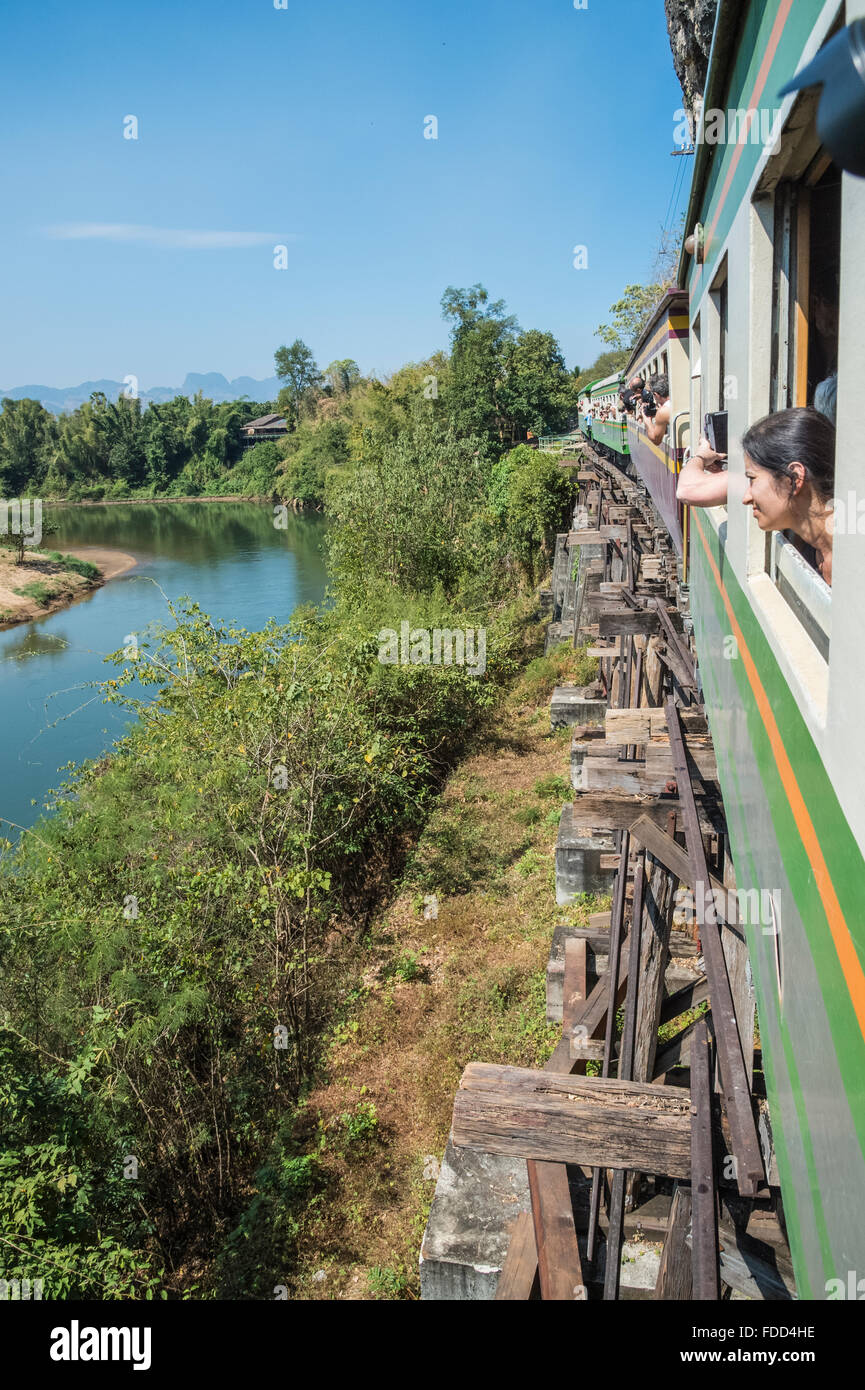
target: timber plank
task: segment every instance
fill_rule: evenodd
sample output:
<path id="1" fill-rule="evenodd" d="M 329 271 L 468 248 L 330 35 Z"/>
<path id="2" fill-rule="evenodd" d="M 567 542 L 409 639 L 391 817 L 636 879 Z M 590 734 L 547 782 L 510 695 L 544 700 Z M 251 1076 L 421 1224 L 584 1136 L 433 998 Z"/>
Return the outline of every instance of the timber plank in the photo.
<path id="1" fill-rule="evenodd" d="M 687 1242 L 691 1221 L 691 1191 L 689 1186 L 677 1183 L 674 1190 L 669 1222 L 661 1259 L 654 1297 L 659 1300 L 683 1300 L 688 1301 L 692 1299 L 692 1261 Z"/>
<path id="2" fill-rule="evenodd" d="M 636 634 L 648 636 L 656 633 L 658 629 L 658 619 L 655 613 L 644 610 L 634 610 L 624 606 L 620 608 L 606 605 L 597 609 L 597 624 L 599 637 L 606 638 L 632 634 Z"/>
<path id="3" fill-rule="evenodd" d="M 495 1301 L 528 1301 L 539 1296 L 538 1261 L 533 1222 L 531 1212 L 522 1212 L 514 1224 L 506 1255 L 496 1288 Z"/>
<path id="4" fill-rule="evenodd" d="M 704 1017 L 696 1023 L 692 1047 L 691 1070 L 691 1101 L 692 1236 L 693 1296 L 696 1301 L 717 1301 L 720 1296 L 717 1208 L 711 1108 L 712 1098 L 712 1075 L 710 1062 L 708 1030 Z"/>
<path id="5" fill-rule="evenodd" d="M 640 800 L 621 793 L 576 792 L 574 799 L 573 826 L 593 831 L 608 830 L 632 830 L 635 823 L 643 817 L 647 817 L 659 827 L 666 825 L 668 814 L 683 809 L 678 797 L 659 797 L 646 800 Z M 717 797 L 701 796 L 695 800 L 701 830 L 706 834 L 724 832 L 726 825 L 723 809 Z"/>
<path id="6" fill-rule="evenodd" d="M 692 878 L 690 862 L 686 851 L 651 818 L 641 819 L 631 825 L 631 834 L 685 884 L 693 891 L 696 886 Z M 733 926 L 738 922 L 738 905 L 735 893 L 711 875 L 709 881 L 713 894 L 717 913 Z"/>
<path id="7" fill-rule="evenodd" d="M 620 744 L 643 744 L 655 740 L 669 741 L 669 733 L 665 708 L 608 709 L 605 718 L 605 736 L 609 742 Z M 692 735 L 708 735 L 708 725 L 705 715 L 701 710 L 681 710 L 682 725 L 690 741 Z"/>
<path id="8" fill-rule="evenodd" d="M 541 1297 L 545 1301 L 584 1301 L 586 1297 L 566 1167 L 563 1163 L 527 1161 L 527 1165 Z"/>
<path id="9" fill-rule="evenodd" d="M 550 1162 L 602 1168 L 618 1168 L 683 1177 L 690 1175 L 690 1093 L 610 1080 L 599 1085 L 600 1078 L 567 1077 L 521 1069 L 468 1064 L 454 1102 L 453 1141 L 457 1146 Z"/>

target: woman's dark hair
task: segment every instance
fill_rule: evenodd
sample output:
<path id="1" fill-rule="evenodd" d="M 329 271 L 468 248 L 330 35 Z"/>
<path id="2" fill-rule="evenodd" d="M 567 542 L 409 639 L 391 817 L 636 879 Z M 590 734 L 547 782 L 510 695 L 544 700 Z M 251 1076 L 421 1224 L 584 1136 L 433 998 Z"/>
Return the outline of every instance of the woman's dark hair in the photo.
<path id="1" fill-rule="evenodd" d="M 797 460 L 805 467 L 807 477 L 823 501 L 828 502 L 833 496 L 836 430 L 826 416 L 812 408 L 799 407 L 770 414 L 753 425 L 742 438 L 742 448 L 755 464 L 789 480 L 792 488 L 793 477 L 788 466 Z"/>

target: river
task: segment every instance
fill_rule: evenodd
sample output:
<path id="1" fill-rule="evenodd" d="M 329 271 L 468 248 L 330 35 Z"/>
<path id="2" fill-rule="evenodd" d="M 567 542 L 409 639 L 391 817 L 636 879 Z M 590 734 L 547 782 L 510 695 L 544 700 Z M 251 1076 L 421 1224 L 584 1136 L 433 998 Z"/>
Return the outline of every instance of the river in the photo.
<path id="1" fill-rule="evenodd" d="M 207 613 L 255 630 L 272 618 L 284 622 L 299 604 L 321 602 L 327 582 L 322 546 L 326 524 L 321 518 L 289 513 L 287 529 L 276 529 L 271 506 L 252 502 L 174 503 L 55 508 L 50 515 L 61 529 L 44 540 L 44 548 L 110 547 L 134 556 L 136 565 L 67 609 L 0 633 L 0 834 L 17 839 L 18 827 L 31 825 L 40 813 L 47 793 L 64 779 L 63 765 L 97 756 L 125 731 L 130 715 L 116 706 L 105 704 L 88 683 L 119 673 L 103 659 L 154 621 L 172 622 L 164 600 L 189 595 Z"/>

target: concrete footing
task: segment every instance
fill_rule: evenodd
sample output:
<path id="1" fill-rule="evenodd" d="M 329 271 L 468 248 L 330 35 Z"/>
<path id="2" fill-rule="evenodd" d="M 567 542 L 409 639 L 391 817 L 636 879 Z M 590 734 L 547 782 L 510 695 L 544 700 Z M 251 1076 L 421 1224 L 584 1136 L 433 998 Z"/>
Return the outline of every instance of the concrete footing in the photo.
<path id="1" fill-rule="evenodd" d="M 582 894 L 607 894 L 611 892 L 615 874 L 614 870 L 601 868 L 600 859 L 602 854 L 614 852 L 616 847 L 613 834 L 590 834 L 578 833 L 573 824 L 573 805 L 569 803 L 564 806 L 560 820 L 555 856 L 556 876 L 556 901 L 559 906 L 566 905 Z"/>
<path id="2" fill-rule="evenodd" d="M 596 696 L 594 687 L 563 686 L 555 688 L 552 695 L 550 708 L 552 729 L 564 728 L 574 725 L 584 725 L 603 726 L 608 705 L 605 699 Z"/>
<path id="3" fill-rule="evenodd" d="M 508 1247 L 512 1228 L 519 1213 L 531 1209 L 525 1161 L 456 1148 L 449 1139 L 422 1245 L 420 1258 L 421 1298 L 425 1301 L 493 1301 Z M 647 1297 L 655 1287 L 661 1246 L 631 1237 L 623 1244 L 620 1283 L 623 1297 Z M 581 1253 L 586 1260 L 586 1233 L 591 1176 L 588 1171 L 568 1166 L 568 1176 Z M 592 1297 L 600 1297 L 605 1268 L 606 1240 L 601 1232 L 594 1268 L 584 1264 Z M 626 1229 L 633 1223 L 634 1214 L 626 1218 Z"/>
<path id="4" fill-rule="evenodd" d="M 530 1206 L 525 1160 L 455 1148 L 449 1138 L 420 1254 L 421 1298 L 427 1300 L 492 1301 L 509 1244 L 511 1229 L 518 1216 Z"/>

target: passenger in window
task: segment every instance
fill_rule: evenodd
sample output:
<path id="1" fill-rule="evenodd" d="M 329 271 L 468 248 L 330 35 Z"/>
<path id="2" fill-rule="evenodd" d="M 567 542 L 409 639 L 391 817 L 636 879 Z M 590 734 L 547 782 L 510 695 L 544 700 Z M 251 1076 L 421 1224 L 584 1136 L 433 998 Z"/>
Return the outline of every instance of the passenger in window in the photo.
<path id="1" fill-rule="evenodd" d="M 647 395 L 651 398 L 651 403 L 644 398 L 643 413 L 643 420 L 649 439 L 653 444 L 658 445 L 665 439 L 671 418 L 672 408 L 669 391 L 668 377 L 659 375 L 651 378 Z"/>
<path id="2" fill-rule="evenodd" d="M 832 581 L 833 494 L 836 432 L 827 416 L 810 407 L 789 409 L 769 415 L 751 427 L 742 439 L 747 485 L 742 502 L 751 507 L 761 531 L 789 531 L 803 544 L 799 547 L 829 585 Z"/>
<path id="3" fill-rule="evenodd" d="M 838 378 L 836 370 L 816 387 L 814 399 L 814 408 L 827 417 L 832 425 L 836 427 L 837 384 Z"/>
<path id="4" fill-rule="evenodd" d="M 692 506 L 709 507 L 726 504 L 728 492 L 728 476 L 726 470 L 727 455 L 714 450 L 707 437 L 702 436 L 696 452 L 687 459 L 680 473 L 677 488 L 677 500 Z"/>

